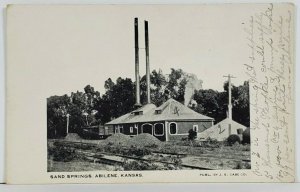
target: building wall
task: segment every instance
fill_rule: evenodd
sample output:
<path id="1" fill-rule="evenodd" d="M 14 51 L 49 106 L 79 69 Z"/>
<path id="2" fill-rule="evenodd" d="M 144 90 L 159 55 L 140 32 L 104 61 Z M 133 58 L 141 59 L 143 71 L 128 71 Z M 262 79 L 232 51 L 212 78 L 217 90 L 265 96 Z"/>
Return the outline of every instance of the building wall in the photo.
<path id="1" fill-rule="evenodd" d="M 114 125 L 114 133 L 122 133 L 128 135 L 133 135 L 131 136 L 137 135 L 138 131 L 139 130 L 135 127 L 139 125 L 135 124 L 121 124 L 119 125 Z"/>
<path id="2" fill-rule="evenodd" d="M 158 138 L 159 140 L 164 141 L 165 141 L 166 137 L 165 136 L 165 123 L 163 122 L 141 122 L 143 123 L 126 124 L 114 125 L 113 127 L 114 133 L 119 133 L 119 132 L 124 134 L 134 136 L 145 132 L 148 127 L 148 132 L 152 135 Z M 163 127 L 163 133 L 158 135 L 155 131 L 155 125 L 157 124 L 161 124 Z M 132 129 L 132 131 L 129 130 Z M 131 127 L 133 128 L 130 128 Z"/>
<path id="3" fill-rule="evenodd" d="M 113 132 L 115 133 L 119 133 L 119 132 L 124 134 L 134 136 L 140 134 L 144 132 L 143 130 L 148 128 L 148 132 L 150 133 L 157 138 L 162 141 L 171 140 L 179 140 L 183 138 L 188 136 L 188 131 L 194 127 L 195 125 L 198 126 L 198 133 L 199 133 L 209 128 L 213 125 L 213 121 L 171 121 L 167 122 L 161 121 L 159 122 L 146 122 L 131 124 L 126 124 L 114 125 L 113 128 Z M 169 127 L 171 123 L 175 123 L 177 126 L 177 133 L 175 134 L 171 134 L 170 131 Z M 155 124 L 159 124 L 164 127 L 163 128 L 163 134 L 156 134 L 155 129 Z M 129 130 L 132 129 L 132 131 Z M 151 129 L 152 126 L 152 131 Z"/>
<path id="4" fill-rule="evenodd" d="M 213 121 L 168 121 L 170 122 L 166 122 L 167 129 L 167 140 L 180 140 L 183 138 L 187 138 L 189 130 L 195 128 L 194 126 L 196 126 L 198 127 L 198 131 L 196 132 L 200 133 L 205 130 L 209 128 L 213 125 Z M 170 129 L 170 125 L 173 123 L 175 123 L 177 127 L 177 131 L 175 134 L 171 134 Z"/>
<path id="5" fill-rule="evenodd" d="M 159 139 L 159 140 L 164 141 L 166 140 L 165 133 L 165 123 L 161 121 L 159 122 L 146 122 L 137 124 L 139 125 L 139 134 L 144 133 L 145 133 L 145 126 L 152 126 L 152 135 Z M 163 126 L 163 130 L 162 134 L 157 134 L 155 128 L 157 124 L 159 124 Z"/>
<path id="6" fill-rule="evenodd" d="M 100 126 L 99 133 L 101 135 L 110 135 L 115 133 L 113 125 L 106 125 L 104 126 Z"/>

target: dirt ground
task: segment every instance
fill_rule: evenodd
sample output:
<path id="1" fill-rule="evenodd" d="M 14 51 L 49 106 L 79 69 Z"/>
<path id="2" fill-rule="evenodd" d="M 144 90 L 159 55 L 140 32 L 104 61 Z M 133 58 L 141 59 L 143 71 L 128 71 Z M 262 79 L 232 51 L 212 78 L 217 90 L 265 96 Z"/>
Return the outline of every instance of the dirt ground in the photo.
<path id="1" fill-rule="evenodd" d="M 152 147 L 143 146 L 137 149 L 146 150 L 147 154 L 137 157 L 139 158 L 153 161 L 152 165 L 160 161 L 168 162 L 174 165 L 175 163 L 175 169 L 188 169 L 188 168 L 180 165 L 194 166 L 205 169 L 216 169 L 220 170 L 241 169 L 251 169 L 250 156 L 250 146 L 239 145 L 229 146 L 189 146 L 171 143 L 163 143 L 158 146 L 150 146 Z M 74 149 L 81 152 L 92 152 L 98 155 L 109 154 L 111 157 L 116 156 L 122 156 L 126 150 L 130 149 L 133 147 L 118 145 L 113 145 L 102 140 L 82 140 L 77 143 L 64 143 L 58 140 L 48 140 L 48 151 L 49 153 L 49 149 L 55 148 L 54 143 L 55 142 L 61 143 L 62 147 L 68 149 Z M 116 166 L 103 163 L 98 163 L 87 161 L 81 158 L 75 158 L 68 162 L 58 161 L 54 161 L 52 157 L 48 155 L 48 172 L 57 171 L 64 171 L 68 172 L 79 171 L 84 171 L 107 170 L 111 171 L 120 169 Z M 130 156 L 137 158 L 134 153 Z M 126 151 L 125 155 L 127 155 Z"/>
<path id="2" fill-rule="evenodd" d="M 47 162 L 48 164 L 48 172 L 73 172 L 90 171 L 101 170 L 114 171 L 115 169 L 115 167 L 114 166 L 97 163 L 93 163 L 85 161 L 78 161 L 62 162 L 54 161 L 49 159 Z"/>

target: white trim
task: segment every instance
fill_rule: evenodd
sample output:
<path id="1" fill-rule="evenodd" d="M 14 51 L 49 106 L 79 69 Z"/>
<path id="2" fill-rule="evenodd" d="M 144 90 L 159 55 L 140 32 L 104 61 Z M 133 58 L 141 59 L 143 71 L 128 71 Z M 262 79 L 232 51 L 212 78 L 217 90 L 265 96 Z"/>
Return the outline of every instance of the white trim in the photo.
<path id="1" fill-rule="evenodd" d="M 116 125 L 115 128 L 115 133 L 121 133 L 121 128 L 122 130 L 122 134 L 123 132 L 123 125 Z"/>
<path id="2" fill-rule="evenodd" d="M 179 135 L 177 134 L 178 132 L 178 126 L 176 122 L 171 122 L 170 121 L 168 128 L 169 126 L 169 134 L 172 135 Z M 176 133 L 172 134 L 170 131 L 170 125 L 173 123 L 176 125 Z"/>
<path id="3" fill-rule="evenodd" d="M 133 133 L 133 126 L 130 126 L 130 131 L 129 129 L 130 133 Z"/>
<path id="4" fill-rule="evenodd" d="M 163 129 L 165 129 L 164 124 L 165 123 L 155 123 L 154 126 L 154 131 L 153 131 L 155 136 L 164 136 L 164 134 L 165 130 Z M 164 133 L 160 134 L 156 134 L 155 132 L 156 128 L 155 126 L 158 124 L 161 124 L 163 127 L 162 126 L 163 130 L 162 132 Z"/>
<path id="5" fill-rule="evenodd" d="M 138 135 L 139 134 L 138 125 L 136 122 L 134 125 L 134 127 L 136 130 L 136 135 Z"/>
<path id="6" fill-rule="evenodd" d="M 170 134 L 173 135 L 178 135 L 181 136 L 179 135 L 187 136 L 189 134 L 187 133 L 182 133 L 180 134 Z"/>
<path id="7" fill-rule="evenodd" d="M 169 141 L 169 137 L 168 130 L 169 129 L 168 126 L 168 121 L 165 121 L 165 133 L 166 141 Z"/>
<path id="8" fill-rule="evenodd" d="M 198 133 L 199 132 L 199 128 L 198 124 L 194 124 L 193 127 L 193 131 L 195 131 Z M 195 130 L 194 129 L 195 127 Z"/>
<path id="9" fill-rule="evenodd" d="M 143 126 L 146 125 L 151 125 L 152 129 L 152 136 L 153 134 L 154 129 L 153 131 L 153 125 L 149 123 L 144 123 L 146 124 L 142 124 L 141 129 L 141 133 L 145 133 L 143 131 Z"/>

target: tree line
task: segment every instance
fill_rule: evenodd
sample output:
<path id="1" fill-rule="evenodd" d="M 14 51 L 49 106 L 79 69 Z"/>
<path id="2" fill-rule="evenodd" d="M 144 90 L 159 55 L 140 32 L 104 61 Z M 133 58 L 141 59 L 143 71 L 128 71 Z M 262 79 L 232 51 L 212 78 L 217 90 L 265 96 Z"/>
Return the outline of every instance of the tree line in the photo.
<path id="1" fill-rule="evenodd" d="M 129 78 L 123 78 L 119 77 L 115 82 L 110 77 L 104 82 L 105 93 L 101 95 L 100 92 L 96 91 L 91 85 L 84 86 L 84 92 L 77 91 L 67 95 L 47 97 L 47 128 L 48 138 L 55 138 L 64 137 L 66 134 L 67 116 L 69 115 L 69 132 L 78 132 L 84 127 L 103 125 L 111 120 L 134 110 L 135 98 L 135 83 Z M 152 103 L 158 106 L 165 102 L 168 98 L 172 98 L 184 104 L 184 95 L 187 82 L 186 73 L 180 69 L 171 69 L 170 75 L 164 75 L 161 70 L 157 71 L 153 70 L 150 76 L 151 87 L 150 85 Z M 212 89 L 205 89 L 195 90 L 189 107 L 195 111 L 214 118 L 216 123 L 227 117 L 228 93 L 228 83 L 224 82 L 224 91 L 220 92 Z M 248 127 L 250 126 L 249 103 L 249 86 L 248 82 L 244 82 L 244 84 L 239 86 L 232 86 L 233 112 L 233 119 L 238 122 Z M 147 100 L 146 89 L 146 76 L 142 76 L 140 81 L 141 97 L 141 103 L 145 104 Z"/>

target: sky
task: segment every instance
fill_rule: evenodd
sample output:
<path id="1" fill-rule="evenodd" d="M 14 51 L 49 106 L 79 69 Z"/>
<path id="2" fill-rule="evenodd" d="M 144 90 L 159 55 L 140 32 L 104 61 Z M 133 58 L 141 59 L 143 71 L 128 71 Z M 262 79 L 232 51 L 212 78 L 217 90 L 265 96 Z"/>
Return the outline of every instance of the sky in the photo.
<path id="1" fill-rule="evenodd" d="M 44 94 L 51 95 L 59 95 L 82 90 L 88 83 L 102 94 L 105 92 L 104 81 L 110 78 L 114 81 L 119 77 L 128 77 L 134 80 L 134 18 L 139 17 L 140 65 L 140 75 L 145 75 L 144 24 L 144 19 L 149 21 L 150 66 L 151 70 L 160 69 L 166 74 L 170 73 L 170 68 L 181 69 L 186 72 L 196 74 L 199 79 L 203 80 L 203 89 L 209 89 L 222 90 L 224 81 L 227 80 L 224 75 L 232 74 L 235 78 L 232 84 L 241 85 L 247 78 L 243 64 L 248 61 L 247 43 L 244 25 L 251 13 L 251 5 L 221 6 L 168 6 L 164 5 L 158 6 L 119 6 L 108 5 L 104 6 L 46 6 L 35 9 L 29 6 L 18 14 L 10 17 L 16 24 L 10 28 L 16 31 L 13 40 L 14 49 L 25 63 L 18 70 L 32 70 L 30 81 L 39 81 L 48 88 Z"/>

